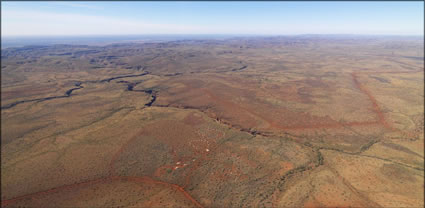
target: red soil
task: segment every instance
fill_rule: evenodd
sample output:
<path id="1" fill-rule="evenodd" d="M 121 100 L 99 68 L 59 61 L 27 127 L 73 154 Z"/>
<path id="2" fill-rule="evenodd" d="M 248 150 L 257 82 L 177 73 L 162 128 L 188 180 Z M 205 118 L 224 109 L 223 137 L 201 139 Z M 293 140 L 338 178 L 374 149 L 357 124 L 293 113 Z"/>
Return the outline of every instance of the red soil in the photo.
<path id="1" fill-rule="evenodd" d="M 131 181 L 133 182 L 154 184 L 163 185 L 176 190 L 180 192 L 189 200 L 198 207 L 204 207 L 194 199 L 181 187 L 175 184 L 167 183 L 162 181 L 158 181 L 146 176 L 141 177 L 131 176 L 109 176 L 107 177 L 101 178 L 73 184 L 61 186 L 44 191 L 34 193 L 21 196 L 11 199 L 2 201 L 2 207 L 10 205 L 20 200 L 31 198 L 35 198 L 54 193 L 65 190 L 92 185 L 99 183 L 104 183 L 112 181 L 121 180 Z"/>
<path id="2" fill-rule="evenodd" d="M 355 86 L 365 94 L 367 95 L 372 104 L 373 109 L 372 107 L 374 113 L 376 114 L 378 118 L 378 122 L 383 125 L 387 128 L 391 128 L 389 124 L 386 121 L 384 115 L 381 110 L 377 103 L 376 99 L 372 95 L 369 90 L 364 87 L 358 80 L 358 78 L 357 73 L 354 72 L 350 75 L 352 75 Z"/>
<path id="3" fill-rule="evenodd" d="M 116 180 L 124 180 L 136 182 L 156 184 L 163 185 L 181 192 L 185 197 L 198 207 L 202 207 L 203 206 L 187 193 L 184 189 L 190 182 L 190 178 L 194 171 L 194 170 L 198 169 L 202 162 L 208 159 L 208 154 L 218 148 L 218 146 L 214 141 L 219 138 L 211 139 L 211 144 L 209 145 L 210 152 L 198 151 L 194 151 L 198 157 L 197 162 L 192 163 L 189 172 L 185 177 L 185 184 L 183 187 L 178 185 L 156 180 L 146 176 L 116 176 L 115 173 L 114 165 L 118 158 L 135 139 L 144 132 L 141 132 L 140 134 L 133 137 L 129 140 L 115 153 L 110 162 L 109 169 L 109 176 L 101 178 L 62 186 L 43 191 L 25 195 L 2 201 L 1 205 L 6 206 L 10 205 L 20 200 L 39 197 L 64 190 L 96 184 Z M 358 72 L 354 72 L 351 74 L 355 86 L 362 92 L 367 95 L 371 102 L 373 112 L 377 115 L 377 121 L 351 122 L 345 123 L 323 124 L 319 124 L 304 126 L 280 126 L 276 121 L 266 118 L 261 115 L 228 101 L 222 100 L 205 88 L 204 92 L 215 100 L 226 106 L 233 108 L 237 107 L 268 122 L 271 127 L 281 129 L 300 129 L 323 128 L 337 128 L 345 126 L 359 126 L 380 124 L 389 129 L 394 130 L 386 120 L 384 115 L 376 100 L 369 90 L 359 82 Z M 157 169 L 155 175 L 161 175 L 163 169 L 171 167 L 171 164 Z M 392 71 L 390 72 L 367 72 L 370 73 L 414 73 L 419 71 L 399 72 Z M 238 172 L 233 164 L 229 169 L 232 171 Z M 181 161 L 182 158 L 177 158 L 177 156 L 174 152 L 174 160 Z M 224 174 L 217 177 L 225 179 Z M 218 138 L 225 137 L 222 133 Z M 275 194 L 273 194 L 273 198 L 276 198 Z M 255 164 L 251 164 L 250 165 L 255 166 Z"/>
<path id="4" fill-rule="evenodd" d="M 420 70 L 416 71 L 395 71 L 379 72 L 375 71 L 367 72 L 352 72 L 351 74 L 353 81 L 355 87 L 357 88 L 368 97 L 371 103 L 371 110 L 375 113 L 377 117 L 375 121 L 361 121 L 341 123 L 336 121 L 331 123 L 322 123 L 299 125 L 288 126 L 286 125 L 282 125 L 277 121 L 264 116 L 254 111 L 226 100 L 224 100 L 217 96 L 207 89 L 203 89 L 204 93 L 227 108 L 234 109 L 240 109 L 265 121 L 268 123 L 270 128 L 285 130 L 292 130 L 315 129 L 340 128 L 346 126 L 362 126 L 381 125 L 388 129 L 395 131 L 400 131 L 391 126 L 385 118 L 385 116 L 382 110 L 379 106 L 377 100 L 367 88 L 359 82 L 359 74 L 384 73 L 412 73 L 423 72 Z M 412 135 L 408 132 L 405 132 L 409 135 Z"/>
<path id="5" fill-rule="evenodd" d="M 184 188 L 178 185 L 156 180 L 146 176 L 116 176 L 115 173 L 114 164 L 131 142 L 138 138 L 138 137 L 143 131 L 140 134 L 133 137 L 126 142 L 114 155 L 110 162 L 109 168 L 109 172 L 110 176 L 105 177 L 91 180 L 72 184 L 62 186 L 43 191 L 25 195 L 2 201 L 2 207 L 10 205 L 22 199 L 35 198 L 65 190 L 74 188 L 87 186 L 99 183 L 104 183 L 109 181 L 120 180 L 125 180 L 129 181 L 147 183 L 164 185 L 180 192 L 189 200 L 195 205 L 202 208 L 203 206 L 198 202 L 190 196 L 190 194 L 185 191 Z"/>

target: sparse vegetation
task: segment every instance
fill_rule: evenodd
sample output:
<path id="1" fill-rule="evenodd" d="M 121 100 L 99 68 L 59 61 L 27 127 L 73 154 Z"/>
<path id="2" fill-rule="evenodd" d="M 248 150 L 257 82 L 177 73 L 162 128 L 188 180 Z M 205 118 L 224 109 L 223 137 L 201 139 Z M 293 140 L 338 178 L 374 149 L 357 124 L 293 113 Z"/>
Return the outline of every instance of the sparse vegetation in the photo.
<path id="1" fill-rule="evenodd" d="M 284 37 L 257 38 L 214 40 L 187 40 L 153 43 L 116 44 L 106 46 L 62 45 L 2 49 L 1 172 L 2 207 L 80 207 L 130 206 L 141 207 L 287 207 L 318 206 L 341 207 L 423 207 L 424 161 L 423 40 L 396 38 L 388 39 Z"/>

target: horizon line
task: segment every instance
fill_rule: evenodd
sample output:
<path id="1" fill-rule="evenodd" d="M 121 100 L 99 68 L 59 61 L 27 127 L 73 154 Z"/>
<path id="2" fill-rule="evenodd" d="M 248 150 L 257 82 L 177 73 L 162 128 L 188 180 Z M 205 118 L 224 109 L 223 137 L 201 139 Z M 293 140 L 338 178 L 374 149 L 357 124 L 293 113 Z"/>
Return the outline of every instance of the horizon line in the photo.
<path id="1" fill-rule="evenodd" d="M 185 34 L 175 33 L 159 33 L 157 34 L 79 34 L 65 35 L 67 34 L 61 35 L 50 35 L 46 34 L 40 35 L 1 35 L 1 38 L 20 37 L 87 37 L 110 36 L 116 37 L 123 36 L 186 36 L 184 35 L 193 36 L 304 36 L 308 35 L 327 36 L 327 35 L 332 36 L 390 36 L 424 36 L 424 34 L 371 34 L 363 33 L 359 34 L 345 33 L 311 33 L 289 34 L 234 34 L 228 33 L 230 34 L 222 33 L 189 33 Z"/>

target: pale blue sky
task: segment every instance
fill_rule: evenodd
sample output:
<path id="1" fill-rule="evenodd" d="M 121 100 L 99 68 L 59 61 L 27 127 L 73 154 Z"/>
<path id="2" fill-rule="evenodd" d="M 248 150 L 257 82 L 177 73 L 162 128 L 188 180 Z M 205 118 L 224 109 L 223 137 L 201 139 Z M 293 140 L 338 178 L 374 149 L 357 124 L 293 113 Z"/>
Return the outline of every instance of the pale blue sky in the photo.
<path id="1" fill-rule="evenodd" d="M 312 34 L 363 34 L 396 35 L 423 35 L 424 28 L 424 2 L 418 2 L 220 2 L 78 2 L 2 2 L 1 8 L 2 16 L 2 36 L 29 35 L 102 35 L 148 34 L 230 34 L 277 35 Z"/>

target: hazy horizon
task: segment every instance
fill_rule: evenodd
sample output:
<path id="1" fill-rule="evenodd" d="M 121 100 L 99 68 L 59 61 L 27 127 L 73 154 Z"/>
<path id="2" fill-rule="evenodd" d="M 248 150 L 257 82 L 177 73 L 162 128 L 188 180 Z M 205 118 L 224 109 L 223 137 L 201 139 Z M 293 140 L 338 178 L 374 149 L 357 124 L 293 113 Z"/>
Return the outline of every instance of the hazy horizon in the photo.
<path id="1" fill-rule="evenodd" d="M 236 34 L 238 33 L 232 34 L 211 33 L 201 34 L 192 33 L 182 34 L 174 34 L 172 33 L 162 34 L 157 34 L 104 34 L 74 35 L 13 35 L 1 36 L 4 38 L 34 38 L 57 37 L 125 37 L 148 36 L 205 36 L 238 36 L 242 37 L 261 36 L 267 37 L 290 36 L 360 36 L 374 36 L 378 37 L 380 36 L 409 37 L 423 37 L 425 34 L 368 34 L 366 33 L 362 34 L 340 33 L 312 33 L 290 34 Z"/>
<path id="2" fill-rule="evenodd" d="M 302 38 L 305 37 L 332 38 L 389 38 L 404 38 L 423 39 L 423 35 L 380 35 L 358 34 L 310 34 L 288 35 L 268 35 L 246 34 L 141 34 L 139 35 L 76 35 L 62 36 L 58 35 L 48 36 L 10 36 L 2 37 L 1 42 L 1 48 L 4 49 L 14 47 L 37 46 L 45 46 L 62 44 L 69 45 L 106 45 L 118 43 L 131 43 L 154 42 L 162 42 L 193 39 L 198 40 L 222 40 L 232 38 L 251 38 L 284 37 Z"/>
<path id="3" fill-rule="evenodd" d="M 35 2 L 1 2 L 1 129 L 1 167 L 1 207 L 180 207 L 184 208 L 247 207 L 281 208 L 294 207 L 424 207 L 425 161 L 424 142 L 424 2 L 322 2 L 183 1 Z"/>

